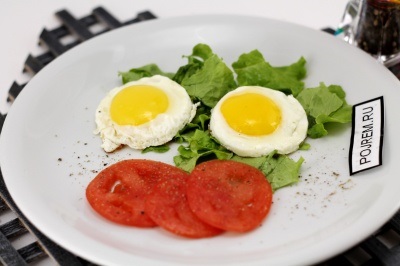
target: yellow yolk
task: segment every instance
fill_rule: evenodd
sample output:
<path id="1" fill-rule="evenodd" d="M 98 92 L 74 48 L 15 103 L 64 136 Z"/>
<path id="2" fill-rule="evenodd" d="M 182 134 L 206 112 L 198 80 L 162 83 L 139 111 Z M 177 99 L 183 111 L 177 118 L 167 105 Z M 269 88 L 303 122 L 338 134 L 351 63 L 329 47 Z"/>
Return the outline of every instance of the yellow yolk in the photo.
<path id="1" fill-rule="evenodd" d="M 226 99 L 221 106 L 221 112 L 230 127 L 236 131 L 243 134 L 255 136 L 268 135 L 275 131 L 281 121 L 281 112 L 277 105 L 268 97 L 255 93 L 246 93 L 234 96 L 233 96 Z"/>
<path id="2" fill-rule="evenodd" d="M 137 126 L 148 122 L 155 118 L 159 114 L 163 113 L 168 109 L 169 103 L 168 97 L 163 90 L 153 86 L 143 85 L 134 85 L 124 89 L 115 95 L 111 103 L 110 110 L 111 119 L 116 123 L 120 125 L 132 125 Z"/>

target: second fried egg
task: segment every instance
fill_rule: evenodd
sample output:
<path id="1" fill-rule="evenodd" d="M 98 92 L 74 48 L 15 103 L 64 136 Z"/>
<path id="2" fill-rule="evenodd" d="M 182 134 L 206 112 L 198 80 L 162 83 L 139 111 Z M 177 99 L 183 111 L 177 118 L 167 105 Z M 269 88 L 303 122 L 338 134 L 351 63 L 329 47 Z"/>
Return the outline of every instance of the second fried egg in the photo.
<path id="1" fill-rule="evenodd" d="M 257 86 L 244 86 L 236 89 L 226 94 L 217 104 L 212 111 L 210 123 L 210 130 L 212 135 L 224 146 L 238 155 L 248 157 L 257 157 L 265 155 L 275 150 L 281 154 L 287 154 L 297 150 L 307 135 L 308 123 L 307 116 L 301 104 L 291 95 L 288 96 L 279 91 Z"/>
<path id="2" fill-rule="evenodd" d="M 100 135 L 103 142 L 101 146 L 106 152 L 112 152 L 121 145 L 127 145 L 135 149 L 142 149 L 152 146 L 156 146 L 164 144 L 172 139 L 186 124 L 192 120 L 196 112 L 197 105 L 193 104 L 185 89 L 177 83 L 164 76 L 157 75 L 152 77 L 142 79 L 124 84 L 123 86 L 112 89 L 100 103 L 96 111 L 96 116 L 95 121 L 97 126 L 95 133 Z"/>

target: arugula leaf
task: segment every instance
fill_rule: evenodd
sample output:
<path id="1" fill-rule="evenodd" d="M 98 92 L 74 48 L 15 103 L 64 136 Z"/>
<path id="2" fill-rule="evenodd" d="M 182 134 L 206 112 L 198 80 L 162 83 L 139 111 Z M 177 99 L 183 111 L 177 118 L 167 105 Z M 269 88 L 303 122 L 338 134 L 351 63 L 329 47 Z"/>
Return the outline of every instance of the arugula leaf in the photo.
<path id="1" fill-rule="evenodd" d="M 192 62 L 180 67 L 177 72 L 173 77 L 172 79 L 176 82 L 180 84 L 181 84 L 183 80 L 187 79 L 198 71 L 203 67 L 203 62 L 201 61 L 195 61 L 197 62 Z"/>
<path id="2" fill-rule="evenodd" d="M 245 163 L 257 168 L 263 172 L 267 179 L 270 183 L 272 187 L 273 191 L 275 191 L 279 189 L 298 182 L 299 178 L 299 171 L 304 159 L 301 157 L 297 162 L 285 155 L 279 155 L 275 150 L 269 154 L 265 156 L 254 158 L 242 157 L 235 155 L 230 159 L 236 161 Z"/>
<path id="3" fill-rule="evenodd" d="M 159 146 L 151 146 L 146 148 L 142 150 L 142 153 L 153 152 L 160 153 L 164 153 L 170 150 L 170 147 L 166 145 L 161 145 Z"/>
<path id="4" fill-rule="evenodd" d="M 195 46 L 194 47 L 192 51 L 192 57 L 199 57 L 204 60 L 206 60 L 212 56 L 214 55 L 214 54 L 210 46 L 206 44 L 205 44 L 200 43 Z"/>
<path id="5" fill-rule="evenodd" d="M 197 129 L 200 130 L 205 131 L 207 130 L 210 118 L 211 112 L 210 108 L 209 108 L 205 106 L 199 106 L 196 111 L 196 114 L 192 120 L 192 121 L 185 125 L 185 127 L 178 132 L 174 139 L 176 141 L 179 143 L 186 141 L 191 138 L 194 133 Z"/>
<path id="6" fill-rule="evenodd" d="M 301 166 L 304 161 L 302 157 L 296 162 L 287 156 L 280 155 L 278 156 L 270 156 L 268 161 L 264 164 L 261 170 L 267 177 L 267 178 L 271 184 L 273 190 L 275 191 L 280 188 L 297 183 L 299 179 L 299 171 Z"/>
<path id="7" fill-rule="evenodd" d="M 328 133 L 324 125 L 327 123 L 346 123 L 351 121 L 352 117 L 352 107 L 345 102 L 345 93 L 341 87 L 337 85 L 331 85 L 327 87 L 324 83 L 320 83 L 319 87 L 304 89 L 296 98 L 302 105 L 308 115 L 309 123 L 308 136 L 312 138 L 319 138 L 327 135 Z"/>
<path id="8" fill-rule="evenodd" d="M 193 48 L 192 55 L 188 56 L 188 64 L 179 68 L 173 79 L 184 87 L 193 100 L 201 101 L 204 105 L 211 108 L 215 106 L 219 99 L 227 93 L 237 87 L 232 70 L 225 64 L 221 58 L 214 54 L 209 46 L 205 44 L 198 44 Z"/>
<path id="9" fill-rule="evenodd" d="M 196 152 L 189 149 L 181 145 L 181 146 L 178 147 L 178 151 L 180 155 L 174 156 L 173 160 L 176 166 L 187 172 L 191 172 L 195 167 L 199 158 L 202 156 Z"/>
<path id="10" fill-rule="evenodd" d="M 250 51 L 252 52 L 242 54 L 237 61 L 232 64 L 232 66 L 237 75 L 237 79 L 239 86 L 260 86 L 269 88 L 279 90 L 287 94 L 292 94 L 296 97 L 304 87 L 304 83 L 301 81 L 306 75 L 306 67 L 305 69 L 306 60 L 302 57 L 296 62 L 288 66 L 276 67 L 271 66 L 268 62 L 266 62 L 262 54 L 257 50 Z"/>
<path id="11" fill-rule="evenodd" d="M 309 150 L 311 147 L 312 146 L 308 143 L 304 142 L 300 144 L 299 149 L 300 150 Z"/>
<path id="12" fill-rule="evenodd" d="M 161 75 L 165 76 L 169 78 L 172 78 L 174 74 L 172 73 L 163 72 L 156 64 L 149 64 L 142 67 L 137 68 L 133 68 L 128 71 L 124 72 L 119 72 L 119 77 L 120 75 L 122 79 L 122 83 L 125 84 L 131 81 L 135 81 L 140 79 L 144 77 L 150 77 L 156 75 Z"/>
<path id="13" fill-rule="evenodd" d="M 178 148 L 179 155 L 174 157 L 174 162 L 176 166 L 188 172 L 192 171 L 200 159 L 205 159 L 210 157 L 220 159 L 230 159 L 233 155 L 233 153 L 227 150 L 219 144 L 216 140 L 212 138 L 208 131 L 196 130 L 195 129 L 194 133 L 187 137 L 186 140 L 190 144 L 186 147 L 182 145 Z"/>

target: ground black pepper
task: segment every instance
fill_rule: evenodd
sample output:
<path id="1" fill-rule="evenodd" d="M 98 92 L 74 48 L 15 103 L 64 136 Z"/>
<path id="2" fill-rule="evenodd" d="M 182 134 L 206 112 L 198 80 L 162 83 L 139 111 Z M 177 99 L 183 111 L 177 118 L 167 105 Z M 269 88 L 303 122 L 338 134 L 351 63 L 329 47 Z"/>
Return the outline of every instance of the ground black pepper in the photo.
<path id="1" fill-rule="evenodd" d="M 369 54 L 377 56 L 385 56 L 389 57 L 398 53 L 400 49 L 400 36 L 399 32 L 400 24 L 400 4 L 394 0 L 364 0 L 360 13 L 360 18 L 358 27 L 355 33 L 355 40 L 358 46 Z"/>

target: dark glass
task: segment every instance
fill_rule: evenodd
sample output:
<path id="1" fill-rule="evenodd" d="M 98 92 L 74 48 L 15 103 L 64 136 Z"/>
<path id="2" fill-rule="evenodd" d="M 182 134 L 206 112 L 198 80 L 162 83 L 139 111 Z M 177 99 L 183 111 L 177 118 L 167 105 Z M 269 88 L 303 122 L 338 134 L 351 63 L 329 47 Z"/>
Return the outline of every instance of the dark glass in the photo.
<path id="1" fill-rule="evenodd" d="M 363 0 L 361 6 L 358 23 L 354 38 L 356 45 L 371 55 L 382 58 L 384 60 L 396 55 L 400 50 L 400 1 L 388 0 Z"/>

